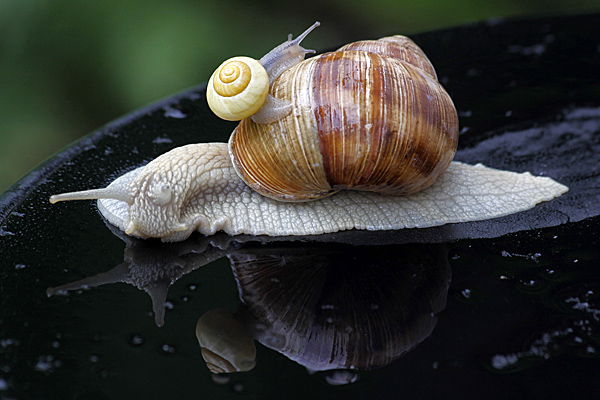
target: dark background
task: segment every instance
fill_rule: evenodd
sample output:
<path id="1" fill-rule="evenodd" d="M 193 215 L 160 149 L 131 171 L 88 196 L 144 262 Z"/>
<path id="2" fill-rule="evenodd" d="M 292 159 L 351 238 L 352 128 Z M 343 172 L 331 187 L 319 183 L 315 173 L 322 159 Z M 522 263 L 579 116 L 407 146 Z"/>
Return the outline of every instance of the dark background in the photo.
<path id="1" fill-rule="evenodd" d="M 452 0 L 395 1 L 391 0 L 308 0 L 303 2 L 222 0 L 218 1 L 178 0 L 119 1 L 97 0 L 0 0 L 0 193 L 42 161 L 77 138 L 134 109 L 207 80 L 215 67 L 223 60 L 235 55 L 247 55 L 258 58 L 285 39 L 288 33 L 299 34 L 317 19 L 323 23 L 305 42 L 307 48 L 324 50 L 350 41 L 393 34 L 408 34 L 488 19 L 547 13 L 565 14 L 598 8 L 598 0 Z"/>

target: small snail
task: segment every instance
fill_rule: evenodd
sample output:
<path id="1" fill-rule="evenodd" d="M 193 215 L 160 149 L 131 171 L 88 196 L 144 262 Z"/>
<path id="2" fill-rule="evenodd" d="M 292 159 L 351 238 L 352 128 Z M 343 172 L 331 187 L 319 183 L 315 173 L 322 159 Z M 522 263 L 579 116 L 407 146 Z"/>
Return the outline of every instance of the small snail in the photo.
<path id="1" fill-rule="evenodd" d="M 431 226 L 492 218 L 525 210 L 542 201 L 547 201 L 567 191 L 566 187 L 550 179 L 451 162 L 456 151 L 458 136 L 458 120 L 452 100 L 437 81 L 435 70 L 421 49 L 408 38 L 401 36 L 351 43 L 334 52 L 303 60 L 309 52 L 299 45 L 310 31 L 318 26 L 318 22 L 293 41 L 291 37 L 258 61 L 243 57 L 226 61 L 215 71 L 207 86 L 207 100 L 214 112 L 222 118 L 241 121 L 228 143 L 207 143 L 182 146 L 160 156 L 148 164 L 118 178 L 106 188 L 51 196 L 50 203 L 66 200 L 97 199 L 100 211 L 109 221 L 131 235 L 143 238 L 158 237 L 165 241 L 185 240 L 195 229 L 206 235 L 222 230 L 229 234 L 306 235 L 353 229 L 381 230 Z"/>

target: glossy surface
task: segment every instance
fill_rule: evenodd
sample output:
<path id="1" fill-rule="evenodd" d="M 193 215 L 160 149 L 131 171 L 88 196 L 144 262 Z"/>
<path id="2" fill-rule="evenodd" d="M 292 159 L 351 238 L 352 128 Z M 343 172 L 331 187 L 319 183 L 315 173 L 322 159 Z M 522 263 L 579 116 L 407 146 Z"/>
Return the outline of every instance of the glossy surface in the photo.
<path id="1" fill-rule="evenodd" d="M 483 24 L 414 36 L 417 43 L 427 52 L 458 108 L 462 131 L 457 159 L 471 163 L 483 162 L 493 167 L 550 176 L 570 186 L 569 193 L 526 212 L 496 220 L 431 229 L 388 232 L 347 232 L 320 236 L 298 243 L 288 239 L 265 243 L 256 238 L 218 236 L 171 245 L 135 240 L 115 234 L 102 222 L 92 202 L 71 203 L 67 208 L 47 203 L 50 193 L 102 185 L 172 148 L 191 142 L 225 140 L 236 124 L 222 122 L 208 112 L 202 86 L 183 93 L 107 125 L 32 172 L 0 200 L 0 399 L 140 399 L 177 397 L 183 399 L 271 398 L 384 399 L 411 398 L 595 398 L 600 392 L 600 272 L 600 176 L 598 158 L 600 151 L 600 15 Z M 250 372 L 213 377 L 203 360 L 195 331 L 198 319 L 209 310 L 226 307 L 236 316 L 250 315 L 262 323 L 249 323 L 256 348 L 256 365 Z M 369 371 L 340 369 L 311 373 L 304 366 L 323 368 L 324 345 L 332 333 L 353 347 L 338 351 L 337 366 L 364 358 L 380 367 Z M 319 332 L 320 342 L 304 342 L 303 354 L 282 343 L 278 327 L 288 327 L 287 344 L 300 343 L 303 331 Z M 51 291 L 47 289 L 112 271 L 85 284 L 98 288 Z M 280 297 L 290 304 L 290 313 L 281 310 Z M 364 352 L 363 343 L 377 344 Z M 302 318 L 291 315 L 299 309 Z"/>

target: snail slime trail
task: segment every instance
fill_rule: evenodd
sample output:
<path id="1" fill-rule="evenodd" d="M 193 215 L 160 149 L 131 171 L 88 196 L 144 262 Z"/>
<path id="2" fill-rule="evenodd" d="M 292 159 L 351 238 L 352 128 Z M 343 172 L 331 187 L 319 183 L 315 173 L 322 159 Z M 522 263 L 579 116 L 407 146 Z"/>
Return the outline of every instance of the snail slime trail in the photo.
<path id="1" fill-rule="evenodd" d="M 335 51 L 303 60 L 310 52 L 299 44 L 317 26 L 318 22 L 296 38 L 290 37 L 259 60 L 239 56 L 221 63 L 207 84 L 207 100 L 212 110 L 221 118 L 240 121 L 227 143 L 201 143 L 179 147 L 118 178 L 105 188 L 55 195 L 50 198 L 51 203 L 67 200 L 98 199 L 98 207 L 103 216 L 126 233 L 141 238 L 160 238 L 164 241 L 182 241 L 195 231 L 209 235 L 221 230 L 232 235 L 312 235 L 351 229 L 384 230 L 427 227 L 494 218 L 526 210 L 565 193 L 569 188 L 549 178 L 453 162 L 458 142 L 458 118 L 452 99 L 438 82 L 435 70 L 422 50 L 410 39 L 400 35 L 348 44 Z"/>

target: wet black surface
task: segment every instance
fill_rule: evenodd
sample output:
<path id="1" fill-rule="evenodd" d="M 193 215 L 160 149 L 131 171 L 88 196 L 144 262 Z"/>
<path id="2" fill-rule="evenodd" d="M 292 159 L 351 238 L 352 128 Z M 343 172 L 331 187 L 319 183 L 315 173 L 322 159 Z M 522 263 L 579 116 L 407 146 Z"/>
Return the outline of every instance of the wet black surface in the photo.
<path id="1" fill-rule="evenodd" d="M 594 398 L 600 394 L 600 233 L 600 79 L 600 14 L 592 15 L 491 22 L 413 36 L 430 57 L 459 111 L 462 132 L 457 160 L 549 176 L 569 186 L 568 194 L 523 213 L 490 221 L 452 225 L 434 229 L 387 232 L 349 232 L 311 237 L 299 241 L 218 235 L 209 239 L 194 235 L 190 241 L 171 245 L 129 239 L 112 232 L 100 217 L 92 201 L 50 205 L 46 199 L 54 193 L 104 186 L 116 177 L 179 145 L 195 142 L 224 141 L 236 123 L 225 123 L 208 112 L 202 85 L 135 112 L 88 135 L 29 174 L 0 198 L 0 399 L 237 398 L 493 398 Z M 214 378 L 204 363 L 195 333 L 197 320 L 209 310 L 225 307 L 255 337 L 256 365 L 251 371 Z M 45 290 L 109 271 L 119 265 L 112 275 L 86 284 L 102 286 L 47 295 Z M 308 372 L 307 369 L 362 367 L 357 370 Z M 334 336 L 335 358 L 322 355 Z M 138 287 L 155 297 L 155 315 L 150 299 Z"/>

